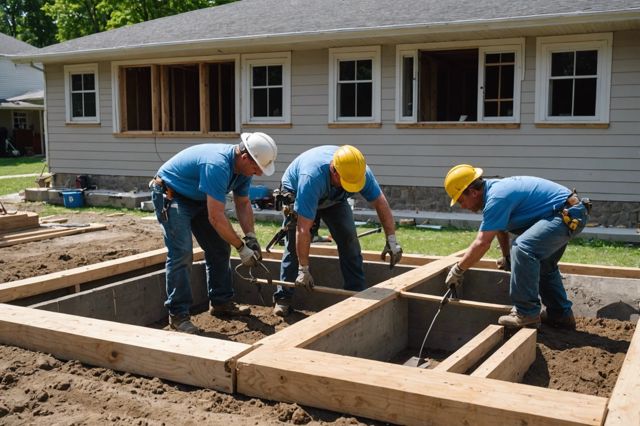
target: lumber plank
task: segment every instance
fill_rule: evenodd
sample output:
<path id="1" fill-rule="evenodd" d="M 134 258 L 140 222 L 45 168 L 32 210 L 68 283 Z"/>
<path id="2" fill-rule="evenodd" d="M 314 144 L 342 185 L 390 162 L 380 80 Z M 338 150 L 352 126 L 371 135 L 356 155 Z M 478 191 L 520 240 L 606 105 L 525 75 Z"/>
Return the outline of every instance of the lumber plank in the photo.
<path id="1" fill-rule="evenodd" d="M 90 223 L 88 227 L 68 228 L 53 231 L 41 234 L 22 237 L 14 237 L 0 242 L 0 247 L 6 247 L 22 243 L 37 241 L 58 237 L 102 230 L 106 229 L 106 225 L 94 223 Z"/>
<path id="2" fill-rule="evenodd" d="M 39 214 L 32 212 L 17 212 L 14 214 L 0 214 L 0 233 L 4 233 L 14 231 L 21 229 L 37 228 L 39 225 Z"/>
<path id="3" fill-rule="evenodd" d="M 475 377 L 488 378 L 513 382 L 520 381 L 528 369 L 535 360 L 536 352 L 536 339 L 537 333 L 535 329 L 523 328 L 514 335 L 500 348 L 474 371 L 471 376 Z"/>
<path id="4" fill-rule="evenodd" d="M 608 411 L 604 425 L 607 426 L 617 426 L 640 425 L 640 404 L 638 404 L 638 397 L 640 394 L 640 376 L 638 372 L 640 369 L 640 327 L 636 323 L 636 328 L 633 336 L 620 372 L 608 404 Z"/>
<path id="5" fill-rule="evenodd" d="M 511 305 L 498 304 L 468 300 L 458 299 L 449 299 L 448 303 L 453 305 L 472 308 L 483 309 L 507 313 L 511 311 L 512 307 Z M 401 291 L 399 296 L 406 298 L 436 303 L 440 303 L 444 297 L 441 296 L 403 291 Z"/>
<path id="6" fill-rule="evenodd" d="M 263 346 L 238 359 L 237 367 L 237 392 L 250 396 L 296 403 L 398 424 L 417 425 L 447 425 L 458 424 L 481 425 L 508 424 L 549 425 L 599 425 L 603 419 L 606 403 L 605 398 L 437 371 L 420 369 L 299 348 L 277 349 Z"/>
<path id="7" fill-rule="evenodd" d="M 89 282 L 113 276 L 159 264 L 165 262 L 167 250 L 164 248 L 156 250 L 90 265 L 75 268 L 43 275 L 10 282 L 0 285 L 0 304 L 68 287 L 72 287 Z M 194 261 L 203 260 L 203 250 L 196 247 L 193 251 Z"/>
<path id="8" fill-rule="evenodd" d="M 464 373 L 476 363 L 503 340 L 504 332 L 504 327 L 490 323 L 488 327 L 435 367 L 433 370 L 457 373 Z"/>
<path id="9" fill-rule="evenodd" d="M 234 392 L 235 358 L 246 352 L 251 346 L 241 343 L 123 324 L 9 305 L 0 303 L 0 343 L 22 347 L 30 350 L 48 352 L 58 358 L 78 360 L 89 364 L 142 375 L 161 378 L 190 385 L 210 388 L 230 393 Z"/>
<path id="10" fill-rule="evenodd" d="M 364 316 L 370 311 L 387 302 L 399 297 L 399 292 L 421 284 L 439 273 L 457 261 L 455 257 L 446 257 L 387 280 L 354 295 L 343 301 L 329 307 L 273 335 L 267 337 L 260 342 L 274 346 L 291 347 L 301 347 L 310 344 L 349 322 Z"/>

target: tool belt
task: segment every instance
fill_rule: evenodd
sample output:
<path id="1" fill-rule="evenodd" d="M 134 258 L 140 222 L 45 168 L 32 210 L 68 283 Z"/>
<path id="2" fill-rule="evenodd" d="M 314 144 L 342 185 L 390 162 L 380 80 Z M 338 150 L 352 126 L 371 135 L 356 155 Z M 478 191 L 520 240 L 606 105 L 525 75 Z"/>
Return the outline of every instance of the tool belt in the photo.
<path id="1" fill-rule="evenodd" d="M 153 185 L 160 187 L 161 187 L 163 192 L 168 200 L 172 200 L 173 199 L 175 195 L 175 191 L 168 187 L 160 177 L 156 176 L 149 182 L 149 188 Z"/>
<path id="2" fill-rule="evenodd" d="M 588 214 L 591 212 L 592 204 L 589 198 L 584 198 L 580 199 L 577 194 L 576 190 L 574 189 L 571 195 L 567 199 L 564 207 L 561 212 L 563 222 L 571 231 L 575 231 L 578 228 L 582 221 L 579 219 L 573 218 L 569 213 L 569 209 L 581 203 L 583 204 Z"/>
<path id="3" fill-rule="evenodd" d="M 281 187 L 274 190 L 273 192 L 275 208 L 278 211 L 283 211 L 284 215 L 288 216 L 295 213 L 293 209 L 293 206 L 295 202 L 295 194 Z"/>

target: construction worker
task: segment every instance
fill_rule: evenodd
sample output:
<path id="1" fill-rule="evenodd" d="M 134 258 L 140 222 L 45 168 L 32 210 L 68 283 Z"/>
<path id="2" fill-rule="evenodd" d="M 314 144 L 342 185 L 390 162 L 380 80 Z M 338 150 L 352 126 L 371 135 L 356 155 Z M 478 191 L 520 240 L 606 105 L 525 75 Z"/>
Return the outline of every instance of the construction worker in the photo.
<path id="1" fill-rule="evenodd" d="M 510 296 L 514 305 L 510 314 L 499 318 L 498 323 L 507 327 L 539 327 L 541 320 L 541 302 L 547 307 L 541 321 L 558 328 L 575 329 L 575 319 L 561 279 L 558 264 L 569 241 L 581 232 L 588 220 L 591 204 L 588 199 L 579 200 L 575 193 L 565 187 L 551 181 L 536 177 L 518 176 L 501 179 L 482 179 L 483 169 L 462 163 L 450 169 L 444 181 L 445 190 L 452 199 L 451 206 L 458 202 L 462 208 L 477 212 L 482 211 L 483 218 L 477 236 L 464 255 L 450 270 L 446 279 L 446 286 L 457 286 L 462 283 L 464 272 L 480 260 L 490 247 L 492 240 L 497 237 L 503 257 L 496 262 L 499 268 L 511 272 L 510 283 Z M 517 235 L 510 243 L 509 233 Z"/>
<path id="2" fill-rule="evenodd" d="M 207 287 L 211 314 L 247 315 L 251 310 L 232 301 L 234 294 L 230 264 L 231 246 L 236 247 L 243 265 L 252 266 L 262 257 L 260 245 L 256 238 L 252 208 L 248 195 L 253 175 L 272 175 L 277 154 L 276 143 L 266 133 L 242 133 L 239 145 L 217 144 L 205 144 L 192 146 L 178 153 L 162 166 L 150 184 L 156 215 L 163 229 L 164 242 L 168 250 L 166 264 L 166 284 L 167 298 L 165 305 L 169 312 L 169 325 L 172 330 L 188 333 L 196 333 L 199 329 L 191 322 L 189 310 L 192 303 L 190 280 L 192 261 L 192 233 L 203 250 L 206 266 Z M 233 192 L 236 213 L 244 238 L 237 235 L 225 214 L 226 193 Z"/>
<path id="3" fill-rule="evenodd" d="M 297 287 L 313 288 L 314 282 L 310 268 L 309 255 L 314 219 L 320 217 L 328 227 L 338 249 L 345 289 L 359 291 L 366 289 L 361 250 L 355 227 L 352 210 L 347 199 L 355 193 L 359 193 L 375 208 L 385 233 L 387 242 L 381 255 L 383 259 L 389 254 L 392 267 L 402 257 L 402 250 L 396 239 L 394 218 L 386 198 L 382 192 L 362 153 L 355 147 L 347 145 L 341 147 L 327 145 L 311 149 L 298 156 L 285 171 L 281 184 L 281 191 L 293 199 L 293 213 L 295 218 L 295 226 L 289 226 L 285 241 L 285 246 L 281 266 L 281 280 L 295 283 Z M 275 305 L 274 314 L 285 317 L 291 310 L 292 290 L 279 286 L 274 296 Z"/>

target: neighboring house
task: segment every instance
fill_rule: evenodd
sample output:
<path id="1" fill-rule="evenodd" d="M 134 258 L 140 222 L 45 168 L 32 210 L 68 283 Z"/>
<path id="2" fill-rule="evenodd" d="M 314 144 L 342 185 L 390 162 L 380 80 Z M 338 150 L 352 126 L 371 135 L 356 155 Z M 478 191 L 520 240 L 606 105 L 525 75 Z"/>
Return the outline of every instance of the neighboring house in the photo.
<path id="1" fill-rule="evenodd" d="M 4 135 L 8 136 L 13 147 L 25 154 L 43 154 L 45 149 L 44 128 L 44 76 L 41 68 L 27 64 L 14 64 L 7 56 L 21 53 L 26 54 L 35 54 L 38 49 L 26 43 L 0 33 L 0 155 L 7 152 L 3 145 L 5 142 Z"/>
<path id="2" fill-rule="evenodd" d="M 39 61 L 45 65 L 50 167 L 60 182 L 71 181 L 75 174 L 88 174 L 102 186 L 131 187 L 131 181 L 141 187 L 165 160 L 188 145 L 211 141 L 236 142 L 241 131 L 268 131 L 280 146 L 276 175 L 257 181 L 273 187 L 290 161 L 304 150 L 322 144 L 352 144 L 362 149 L 395 209 L 448 210 L 448 201 L 442 188 L 444 175 L 453 164 L 468 163 L 485 168 L 488 175 L 535 175 L 553 179 L 597 201 L 602 220 L 635 226 L 640 209 L 640 0 L 578 1 L 401 0 L 389 1 L 357 0 L 245 0 L 222 6 L 190 12 L 84 37 L 14 57 L 17 62 Z"/>

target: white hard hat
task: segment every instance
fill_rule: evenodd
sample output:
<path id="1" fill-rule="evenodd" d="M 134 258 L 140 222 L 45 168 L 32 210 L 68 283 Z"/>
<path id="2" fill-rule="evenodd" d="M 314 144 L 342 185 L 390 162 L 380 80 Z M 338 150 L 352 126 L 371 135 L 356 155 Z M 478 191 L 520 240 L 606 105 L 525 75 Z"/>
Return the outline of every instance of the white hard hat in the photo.
<path id="1" fill-rule="evenodd" d="M 256 132 L 252 133 L 241 133 L 241 139 L 247 151 L 256 162 L 262 171 L 267 176 L 271 176 L 275 170 L 275 162 L 277 155 L 277 148 L 273 139 L 267 134 L 260 132 Z"/>

